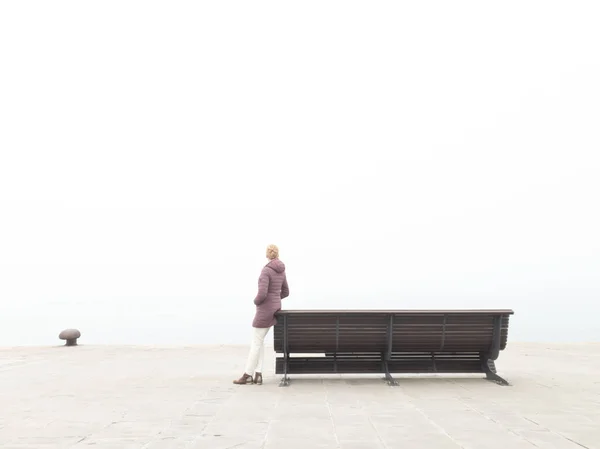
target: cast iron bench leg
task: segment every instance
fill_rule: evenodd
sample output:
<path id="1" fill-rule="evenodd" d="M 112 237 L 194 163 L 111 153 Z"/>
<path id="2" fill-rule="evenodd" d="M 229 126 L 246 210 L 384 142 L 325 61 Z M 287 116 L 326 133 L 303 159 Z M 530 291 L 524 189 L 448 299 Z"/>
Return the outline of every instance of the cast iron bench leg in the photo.
<path id="1" fill-rule="evenodd" d="M 509 382 L 494 372 L 496 368 L 492 369 L 494 366 L 493 360 L 482 358 L 482 366 L 483 370 L 486 375 L 486 379 L 497 383 L 501 385 L 508 386 L 510 385 Z"/>
<path id="2" fill-rule="evenodd" d="M 279 385 L 279 387 L 285 387 L 289 386 L 290 382 L 290 380 L 288 376 L 288 369 L 289 355 L 286 355 L 284 362 L 284 376 L 281 381 Z"/>
<path id="3" fill-rule="evenodd" d="M 288 387 L 290 383 L 290 381 L 289 377 L 286 376 L 288 375 L 285 375 L 280 382 L 279 387 Z"/>
<path id="4" fill-rule="evenodd" d="M 389 369 L 387 361 L 384 361 L 385 375 L 385 379 L 387 382 L 389 386 L 397 386 L 399 385 L 397 381 L 393 378 L 389 371 Z"/>
<path id="5" fill-rule="evenodd" d="M 283 322 L 284 326 L 283 335 L 284 362 L 284 376 L 281 381 L 279 385 L 281 387 L 285 387 L 289 386 L 290 381 L 288 377 L 289 359 L 290 356 L 288 342 L 288 319 L 285 315 Z"/>
<path id="6" fill-rule="evenodd" d="M 394 316 L 390 314 L 389 321 L 387 327 L 387 339 L 386 350 L 381 356 L 383 363 L 383 367 L 385 371 L 385 378 L 389 386 L 398 386 L 398 382 L 394 379 L 390 373 L 389 368 L 388 362 L 391 358 L 392 354 L 393 336 L 394 320 Z"/>

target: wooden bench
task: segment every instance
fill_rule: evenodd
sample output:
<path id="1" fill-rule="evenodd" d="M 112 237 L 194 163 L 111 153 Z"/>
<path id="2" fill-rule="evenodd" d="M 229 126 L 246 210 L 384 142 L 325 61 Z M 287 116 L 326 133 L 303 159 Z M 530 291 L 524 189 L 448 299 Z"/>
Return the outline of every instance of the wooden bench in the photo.
<path id="1" fill-rule="evenodd" d="M 274 349 L 276 353 L 276 373 L 284 375 L 280 387 L 289 385 L 289 374 L 368 373 L 383 373 L 389 385 L 397 385 L 391 373 L 484 373 L 487 379 L 508 386 L 508 381 L 496 374 L 495 361 L 507 343 L 509 320 L 512 310 L 283 310 L 277 313 L 277 323 L 274 328 Z"/>

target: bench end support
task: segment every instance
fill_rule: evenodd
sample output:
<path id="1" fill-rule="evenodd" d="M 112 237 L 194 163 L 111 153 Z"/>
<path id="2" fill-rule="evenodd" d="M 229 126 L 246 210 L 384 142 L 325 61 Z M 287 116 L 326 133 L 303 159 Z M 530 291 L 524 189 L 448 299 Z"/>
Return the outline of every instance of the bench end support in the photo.
<path id="1" fill-rule="evenodd" d="M 498 383 L 500 385 L 506 386 L 510 386 L 510 383 L 506 380 L 500 376 L 494 373 L 486 373 L 486 379 L 490 381 Z"/>
<path id="2" fill-rule="evenodd" d="M 498 383 L 500 385 L 506 386 L 510 386 L 510 383 L 496 373 L 495 364 L 493 360 L 488 358 L 483 358 L 481 359 L 483 371 L 486 375 L 486 379 L 490 381 Z"/>

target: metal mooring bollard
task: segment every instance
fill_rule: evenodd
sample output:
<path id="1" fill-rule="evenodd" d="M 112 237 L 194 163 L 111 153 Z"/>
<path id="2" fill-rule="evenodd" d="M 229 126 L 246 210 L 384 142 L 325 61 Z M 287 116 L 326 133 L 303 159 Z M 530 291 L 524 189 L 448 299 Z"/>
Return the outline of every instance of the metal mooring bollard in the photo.
<path id="1" fill-rule="evenodd" d="M 77 344 L 77 340 L 81 335 L 80 331 L 76 329 L 64 329 L 59 335 L 59 339 L 64 340 L 66 340 L 65 346 L 76 346 Z"/>

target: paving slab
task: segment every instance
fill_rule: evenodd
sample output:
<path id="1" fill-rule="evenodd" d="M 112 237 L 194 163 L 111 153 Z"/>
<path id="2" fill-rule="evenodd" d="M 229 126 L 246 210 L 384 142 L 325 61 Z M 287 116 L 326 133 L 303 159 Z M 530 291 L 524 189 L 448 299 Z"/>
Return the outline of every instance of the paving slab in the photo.
<path id="1" fill-rule="evenodd" d="M 600 449 L 600 344 L 538 344 L 510 343 L 497 362 L 499 373 L 512 383 L 507 388 L 485 381 L 481 375 L 398 375 L 399 387 L 390 387 L 378 375 L 356 376 L 296 376 L 287 388 L 279 388 L 279 378 L 273 374 L 274 354 L 267 348 L 267 367 L 262 386 L 236 386 L 231 382 L 241 374 L 249 348 L 241 346 L 145 347 L 141 346 L 16 347 L 0 349 L 0 449 L 285 449 L 304 448 L 371 449 L 419 448 L 454 449 L 536 448 L 561 449 Z"/>

